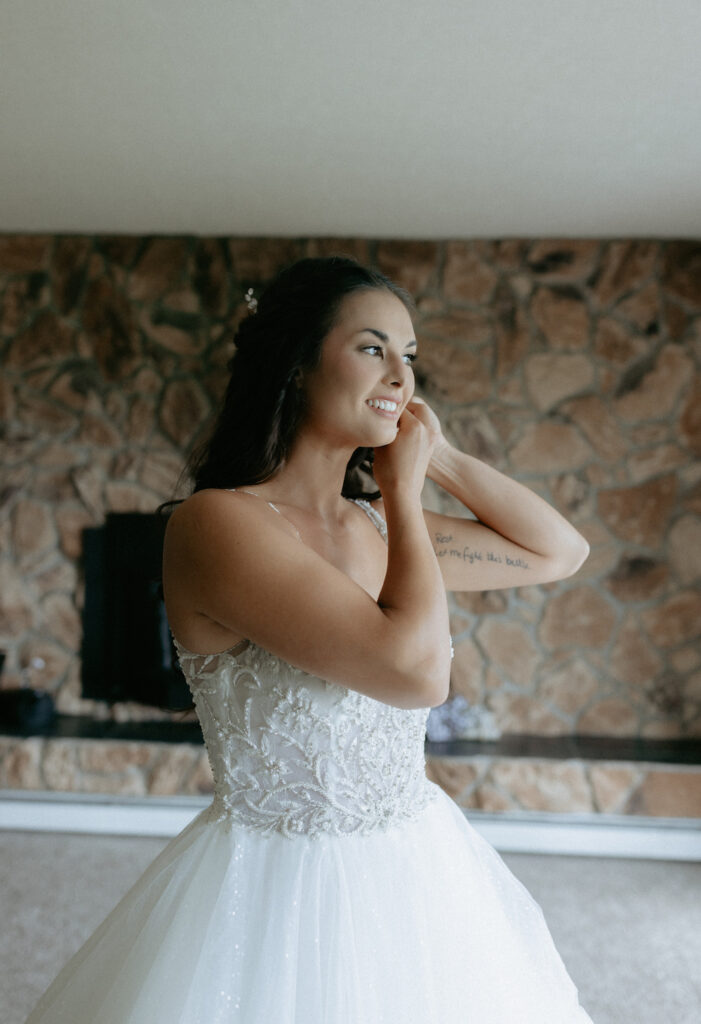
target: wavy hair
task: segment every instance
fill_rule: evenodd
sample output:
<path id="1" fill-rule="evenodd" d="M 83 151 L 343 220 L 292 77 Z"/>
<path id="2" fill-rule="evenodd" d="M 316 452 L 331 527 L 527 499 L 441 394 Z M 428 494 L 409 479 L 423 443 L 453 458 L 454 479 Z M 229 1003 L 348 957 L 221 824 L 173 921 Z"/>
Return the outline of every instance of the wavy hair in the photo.
<path id="1" fill-rule="evenodd" d="M 336 255 L 323 258 L 304 258 L 282 269 L 258 297 L 257 309 L 242 320 L 234 336 L 235 351 L 227 367 L 230 374 L 222 405 L 210 437 L 191 453 L 184 470 L 193 480 L 193 493 L 204 488 L 228 488 L 260 483 L 272 477 L 288 456 L 305 410 L 303 390 L 295 384 L 301 372 L 314 369 L 319 364 L 323 341 L 335 325 L 343 299 L 358 290 L 379 289 L 389 291 L 401 300 L 411 315 L 417 311 L 412 295 L 378 271 L 367 267 L 350 257 Z M 373 448 L 356 448 L 348 462 L 341 494 L 347 497 L 378 498 L 379 490 L 366 491 L 367 484 L 375 484 L 372 474 Z M 159 510 L 177 501 L 159 506 Z"/>

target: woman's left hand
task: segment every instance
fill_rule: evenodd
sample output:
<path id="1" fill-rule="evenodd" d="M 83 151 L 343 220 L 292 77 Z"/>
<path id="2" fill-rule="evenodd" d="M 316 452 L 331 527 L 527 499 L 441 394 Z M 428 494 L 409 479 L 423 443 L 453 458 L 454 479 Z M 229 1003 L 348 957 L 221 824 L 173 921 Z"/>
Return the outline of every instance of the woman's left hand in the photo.
<path id="1" fill-rule="evenodd" d="M 407 404 L 408 408 L 419 417 L 431 435 L 433 442 L 433 450 L 427 474 L 430 476 L 431 467 L 434 460 L 445 448 L 450 447 L 442 432 L 441 425 L 437 415 L 428 405 L 424 399 L 414 395 Z"/>

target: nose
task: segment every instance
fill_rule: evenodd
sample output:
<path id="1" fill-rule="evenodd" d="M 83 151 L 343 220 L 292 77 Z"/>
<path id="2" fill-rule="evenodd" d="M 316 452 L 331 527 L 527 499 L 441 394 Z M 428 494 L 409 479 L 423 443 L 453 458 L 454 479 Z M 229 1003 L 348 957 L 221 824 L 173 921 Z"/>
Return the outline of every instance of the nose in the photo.
<path id="1" fill-rule="evenodd" d="M 393 388 L 402 388 L 408 383 L 411 373 L 410 367 L 400 357 L 388 358 L 385 368 L 385 373 L 383 377 L 383 383 Z"/>

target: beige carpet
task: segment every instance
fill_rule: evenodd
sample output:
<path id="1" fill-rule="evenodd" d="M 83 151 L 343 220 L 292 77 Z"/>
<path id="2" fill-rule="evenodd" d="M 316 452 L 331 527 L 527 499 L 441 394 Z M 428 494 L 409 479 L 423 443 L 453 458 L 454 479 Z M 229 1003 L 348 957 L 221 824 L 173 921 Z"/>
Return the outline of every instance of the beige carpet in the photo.
<path id="1" fill-rule="evenodd" d="M 693 863 L 514 854 L 502 854 L 503 860 L 541 905 L 556 945 L 580 993 L 580 1000 L 596 1024 L 699 1024 L 701 1020 L 701 864 Z M 22 1024 L 33 1003 L 64 961 L 91 932 L 163 847 L 164 839 L 0 832 L 0 1021 L 4 1024 Z"/>

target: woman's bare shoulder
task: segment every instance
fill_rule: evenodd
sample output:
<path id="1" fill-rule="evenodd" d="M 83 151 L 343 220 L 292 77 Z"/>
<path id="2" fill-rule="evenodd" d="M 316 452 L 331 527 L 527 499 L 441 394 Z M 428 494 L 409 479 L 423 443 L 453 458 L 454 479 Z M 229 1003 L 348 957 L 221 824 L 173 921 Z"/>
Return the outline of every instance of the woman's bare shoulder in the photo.
<path id="1" fill-rule="evenodd" d="M 237 492 L 224 488 L 204 488 L 193 493 L 178 504 L 175 511 L 179 511 L 186 508 L 192 509 L 200 505 L 215 501 L 225 500 Z"/>
<path id="2" fill-rule="evenodd" d="M 212 509 L 225 508 L 233 508 L 240 503 L 239 492 L 233 492 L 224 488 L 207 488 L 197 491 L 181 501 L 169 516 L 169 523 L 174 522 L 181 524 L 196 521 Z"/>
<path id="3" fill-rule="evenodd" d="M 169 517 L 165 533 L 165 555 L 176 549 L 199 550 L 203 545 L 216 550 L 230 533 L 229 529 L 251 519 L 259 510 L 260 503 L 255 497 L 221 488 L 205 488 L 194 493 L 179 503 Z M 258 527 L 266 528 L 267 517 L 255 516 Z M 271 521 L 271 527 L 277 525 Z"/>

